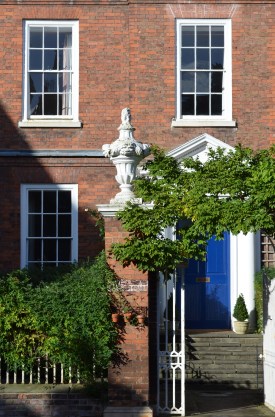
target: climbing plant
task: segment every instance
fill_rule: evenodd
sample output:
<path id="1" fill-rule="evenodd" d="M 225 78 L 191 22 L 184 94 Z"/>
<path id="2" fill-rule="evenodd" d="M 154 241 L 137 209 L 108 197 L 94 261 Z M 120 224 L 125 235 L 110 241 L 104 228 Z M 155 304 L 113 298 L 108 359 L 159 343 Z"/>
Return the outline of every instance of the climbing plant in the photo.
<path id="1" fill-rule="evenodd" d="M 95 261 L 72 266 L 69 271 L 53 272 L 53 280 L 49 279 L 49 271 L 45 272 L 45 280 L 43 280 L 43 273 L 39 272 L 40 282 L 35 279 L 35 271 L 15 271 L 0 279 L 0 353 L 11 368 L 15 365 L 28 367 L 32 366 L 37 357 L 48 357 L 51 363 L 60 363 L 77 366 L 80 372 L 82 380 L 91 381 L 94 377 L 96 369 L 104 370 L 114 360 L 119 352 L 118 344 L 119 332 L 110 319 L 112 298 L 111 289 L 116 283 L 115 276 L 106 263 L 105 255 L 101 254 Z M 76 367 L 72 367 L 72 371 L 76 371 Z"/>

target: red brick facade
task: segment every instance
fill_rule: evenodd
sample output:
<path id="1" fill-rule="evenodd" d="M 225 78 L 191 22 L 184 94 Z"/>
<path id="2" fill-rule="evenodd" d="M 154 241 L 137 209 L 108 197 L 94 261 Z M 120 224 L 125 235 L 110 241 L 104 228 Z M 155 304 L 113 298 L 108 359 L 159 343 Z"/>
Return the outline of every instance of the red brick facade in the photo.
<path id="1" fill-rule="evenodd" d="M 255 148 L 264 148 L 275 142 L 275 4 L 273 0 L 206 1 L 142 1 L 138 0 L 122 1 L 95 0 L 51 1 L 32 0 L 20 2 L 9 0 L 2 0 L 0 7 L 1 14 L 0 37 L 0 178 L 1 195 L 0 204 L 0 271 L 16 268 L 20 266 L 20 185 L 24 183 L 49 184 L 78 184 L 79 190 L 79 258 L 94 257 L 103 247 L 93 220 L 84 208 L 95 208 L 97 204 L 108 204 L 118 191 L 114 166 L 102 156 L 92 157 L 53 156 L 41 157 L 21 156 L 10 152 L 52 150 L 99 151 L 104 144 L 113 142 L 118 136 L 117 128 L 120 123 L 121 108 L 130 107 L 136 129 L 135 138 L 145 143 L 157 144 L 170 150 L 202 134 L 207 133 L 233 146 L 239 143 Z M 19 128 L 18 123 L 22 117 L 23 24 L 24 19 L 38 19 L 79 20 L 79 118 L 82 123 L 82 128 Z M 176 111 L 176 58 L 175 20 L 180 18 L 193 19 L 232 19 L 232 78 L 233 118 L 236 122 L 236 127 L 200 127 L 170 128 Z M 149 368 L 151 374 L 155 372 L 154 358 L 148 366 L 148 328 L 137 329 L 126 325 L 125 353 L 130 352 L 132 362 L 126 365 L 123 375 L 113 372 L 110 376 L 110 387 L 119 380 L 121 385 L 121 393 L 110 391 L 113 403 L 147 405 L 149 398 Z M 106 238 L 107 246 L 114 240 L 122 238 L 117 224 L 112 225 L 112 219 L 106 219 Z M 147 277 L 137 274 L 132 270 L 118 271 L 123 279 L 147 281 Z M 132 379 L 138 365 L 140 378 Z M 156 320 L 152 314 L 150 324 Z M 143 305 L 148 305 L 147 298 Z"/>
<path id="2" fill-rule="evenodd" d="M 263 148 L 274 142 L 274 88 L 275 82 L 274 59 L 275 50 L 274 31 L 275 4 L 271 1 L 216 2 L 212 1 L 171 3 L 159 2 L 118 2 L 114 4 L 106 2 L 49 2 L 31 1 L 23 4 L 3 1 L 1 5 L 0 50 L 1 67 L 0 88 L 1 93 L 0 132 L 1 150 L 87 150 L 100 150 L 103 143 L 110 143 L 118 137 L 117 131 L 121 109 L 127 106 L 131 108 L 137 139 L 147 143 L 156 143 L 166 148 L 171 149 L 203 133 L 208 133 L 233 146 L 238 143 L 257 148 Z M 175 18 L 232 18 L 233 100 L 233 118 L 238 123 L 235 128 L 211 128 L 203 127 L 171 128 L 171 120 L 175 115 Z M 79 85 L 79 117 L 83 124 L 83 128 L 17 128 L 22 116 L 23 19 L 53 19 L 79 19 L 79 58 L 80 62 Z M 14 159 L 0 157 L 2 199 L 1 204 L 1 235 L 0 270 L 19 265 L 19 183 L 61 183 L 72 182 L 80 184 L 79 208 L 94 207 L 98 203 L 107 203 L 115 192 L 114 167 L 105 159 L 62 158 L 40 159 L 18 157 Z M 97 236 L 92 224 L 88 235 L 85 223 L 91 220 L 81 213 L 79 227 L 79 257 L 94 256 L 98 249 Z"/>

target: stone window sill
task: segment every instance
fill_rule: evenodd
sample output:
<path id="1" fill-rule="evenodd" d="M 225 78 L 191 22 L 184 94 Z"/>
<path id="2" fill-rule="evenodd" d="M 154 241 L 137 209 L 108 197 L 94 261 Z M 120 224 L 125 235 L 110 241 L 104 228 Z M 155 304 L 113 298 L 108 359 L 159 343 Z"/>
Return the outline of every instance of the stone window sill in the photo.
<path id="1" fill-rule="evenodd" d="M 43 120 L 39 119 L 41 120 L 23 120 L 18 122 L 18 127 L 23 128 L 81 128 L 82 126 L 82 122 L 80 121 L 64 120 Z"/>
<path id="2" fill-rule="evenodd" d="M 233 128 L 237 126 L 237 125 L 236 121 L 232 120 L 198 120 L 178 119 L 173 119 L 171 125 L 171 127 L 179 128 L 184 127 L 231 127 Z"/>

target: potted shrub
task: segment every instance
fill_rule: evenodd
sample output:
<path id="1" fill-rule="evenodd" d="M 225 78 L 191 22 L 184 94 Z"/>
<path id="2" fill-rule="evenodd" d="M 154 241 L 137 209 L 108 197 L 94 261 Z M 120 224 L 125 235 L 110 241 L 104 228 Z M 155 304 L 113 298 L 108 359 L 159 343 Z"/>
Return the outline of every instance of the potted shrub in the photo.
<path id="1" fill-rule="evenodd" d="M 248 313 L 243 294 L 240 294 L 237 299 L 234 309 L 233 313 L 233 317 L 237 320 L 234 323 L 234 329 L 235 333 L 239 334 L 243 334 L 247 333 L 249 324 L 248 319 L 249 316 Z"/>

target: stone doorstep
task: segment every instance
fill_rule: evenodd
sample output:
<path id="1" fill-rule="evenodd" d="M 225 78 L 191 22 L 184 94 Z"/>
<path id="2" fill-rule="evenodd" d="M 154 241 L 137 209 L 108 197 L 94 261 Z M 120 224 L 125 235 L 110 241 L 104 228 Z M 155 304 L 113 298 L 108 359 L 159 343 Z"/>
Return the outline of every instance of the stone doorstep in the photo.
<path id="1" fill-rule="evenodd" d="M 105 408 L 103 416 L 106 417 L 153 417 L 153 410 L 149 407 L 122 407 L 124 406 L 118 407 L 114 407 L 110 406 Z"/>

